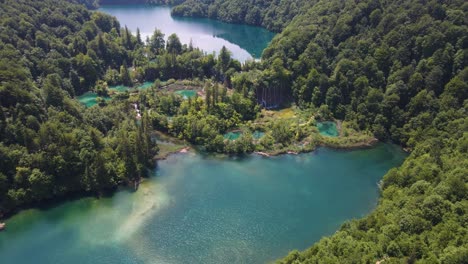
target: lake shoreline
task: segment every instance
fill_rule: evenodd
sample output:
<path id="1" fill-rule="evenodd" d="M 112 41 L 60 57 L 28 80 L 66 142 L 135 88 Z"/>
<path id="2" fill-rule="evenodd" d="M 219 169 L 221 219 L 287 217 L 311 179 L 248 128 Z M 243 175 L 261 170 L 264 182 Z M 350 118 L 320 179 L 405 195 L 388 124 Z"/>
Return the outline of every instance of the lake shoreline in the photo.
<path id="1" fill-rule="evenodd" d="M 269 31 L 273 33 L 279 34 L 283 30 L 273 30 L 261 25 L 251 23 L 235 22 L 218 19 L 212 18 L 206 16 L 190 15 L 183 15 L 172 12 L 174 7 L 178 6 L 180 4 L 158 3 L 143 3 L 137 4 L 130 2 L 126 3 L 125 1 L 121 3 L 99 3 L 98 6 L 92 7 L 88 7 L 89 10 L 95 11 L 99 11 L 99 8 L 112 7 L 121 6 L 125 6 L 130 5 L 128 6 L 143 5 L 141 6 L 169 7 L 171 11 L 170 13 L 172 17 L 181 19 L 186 18 L 193 18 L 213 20 L 229 24 L 240 25 L 249 25 L 249 26 L 262 28 Z"/>
<path id="2" fill-rule="evenodd" d="M 14 258 L 20 263 L 27 263 L 27 256 L 21 257 L 22 248 L 35 255 L 38 260 L 77 258 L 81 261 L 98 257 L 130 258 L 154 259 L 160 255 L 162 261 L 175 254 L 181 256 L 174 259 L 173 263 L 184 263 L 183 259 L 191 259 L 195 256 L 212 264 L 212 250 L 193 250 L 206 239 L 194 237 L 189 232 L 205 234 L 212 239 L 205 247 L 224 249 L 226 245 L 233 249 L 226 255 L 221 254 L 220 259 L 228 259 L 245 250 L 244 244 L 236 243 L 241 240 L 257 245 L 262 254 L 253 253 L 242 257 L 242 263 L 262 263 L 279 258 L 291 249 L 287 236 L 294 236 L 294 248 L 303 247 L 338 229 L 341 223 L 372 211 L 378 198 L 378 189 L 375 184 L 387 170 L 381 167 L 399 165 L 399 153 L 392 150 L 397 147 L 379 143 L 375 149 L 358 152 L 350 151 L 336 151 L 332 149 L 318 147 L 314 153 L 297 156 L 293 153 L 266 159 L 255 154 L 230 156 L 205 153 L 195 146 L 169 155 L 167 160 L 158 162 L 157 169 L 152 171 L 143 181 L 138 191 L 127 185 L 114 189 L 106 196 L 93 193 L 83 193 L 45 203 L 37 209 L 22 211 L 8 220 L 5 232 L 0 233 L 0 241 L 4 242 L 0 249 L 9 264 Z M 335 195 L 324 188 L 339 188 L 340 184 L 352 185 L 341 192 L 346 198 L 335 207 L 323 206 L 320 199 L 322 191 L 328 201 Z M 235 239 L 233 243 L 222 244 L 226 236 L 213 234 L 213 228 L 224 234 L 229 233 Z M 314 217 L 317 212 L 329 215 L 320 219 Z M 342 210 L 358 203 L 361 204 L 352 210 Z M 70 252 L 49 252 L 53 250 L 63 251 L 63 248 L 70 248 Z M 330 225 L 328 218 L 332 217 L 338 222 Z M 367 199 L 363 202 L 361 194 L 364 190 Z M 287 232 L 278 238 L 278 230 Z M 361 162 L 367 162 L 369 166 L 360 166 Z M 311 219 L 316 219 L 315 225 L 310 225 Z M 145 255 L 141 248 L 152 254 Z M 263 218 L 272 214 L 274 218 Z M 287 228 L 294 226 L 302 230 Z M 297 205 L 291 209 L 291 203 Z M 260 222 L 258 217 L 266 220 Z M 182 243 L 188 240 L 191 244 Z M 45 247 L 40 243 L 48 243 Z"/>
<path id="3" fill-rule="evenodd" d="M 292 145 L 282 148 L 277 148 L 270 150 L 256 150 L 249 153 L 239 153 L 235 154 L 224 152 L 219 153 L 217 152 L 207 152 L 210 154 L 216 154 L 234 156 L 250 155 L 254 154 L 268 157 L 272 157 L 282 155 L 296 155 L 315 151 L 317 148 L 322 147 L 338 150 L 344 150 L 348 151 L 372 148 L 382 141 L 374 137 L 370 137 L 357 142 L 345 143 L 339 143 L 335 144 L 326 140 L 327 137 L 322 136 L 325 140 L 320 141 L 317 145 L 309 147 L 295 148 L 291 147 Z M 156 161 L 167 159 L 171 155 L 190 152 L 192 150 L 197 148 L 198 146 L 189 144 L 171 136 L 158 131 L 153 132 L 163 138 L 167 141 L 176 144 L 179 148 L 165 153 L 156 155 L 154 159 Z M 239 131 L 243 131 L 240 129 L 235 129 L 230 132 Z"/>
<path id="4" fill-rule="evenodd" d="M 17 208 L 7 212 L 0 212 L 0 222 L 5 222 L 6 224 L 4 231 L 7 231 L 8 227 L 8 220 L 17 214 L 23 211 L 31 209 L 46 210 L 54 207 L 59 206 L 67 202 L 73 201 L 85 198 L 101 198 L 110 197 L 120 190 L 126 189 L 131 190 L 133 189 L 131 184 L 126 185 L 124 184 L 120 184 L 113 188 L 103 190 L 99 193 L 88 191 L 79 191 L 67 194 L 62 196 L 58 196 L 45 200 L 37 202 L 24 206 Z"/>
<path id="5" fill-rule="evenodd" d="M 133 190 L 133 183 L 120 183 L 115 188 L 102 190 L 98 193 L 94 192 L 88 192 L 84 191 L 72 193 L 62 196 L 55 197 L 50 199 L 34 203 L 28 206 L 17 208 L 9 212 L 0 212 L 0 222 L 7 222 L 10 218 L 24 210 L 33 209 L 48 209 L 59 205 L 65 202 L 90 197 L 97 198 L 110 197 L 119 191 L 124 189 Z M 283 155 L 296 155 L 310 153 L 316 151 L 318 147 L 330 148 L 331 149 L 349 151 L 372 148 L 376 146 L 380 141 L 374 138 L 369 142 L 363 142 L 345 146 L 335 146 L 322 143 L 311 149 L 293 150 L 288 148 L 270 151 L 255 151 L 251 153 L 239 154 L 218 153 L 222 155 L 236 156 L 238 157 L 247 155 L 259 155 L 265 157 L 275 157 Z M 152 159 L 156 162 L 165 160 L 174 155 L 191 153 L 195 151 L 196 153 L 195 147 L 186 145 L 182 145 L 176 150 L 167 152 L 160 156 L 156 156 Z M 148 177 L 145 177 L 141 179 L 143 181 Z M 208 153 L 212 155 L 217 153 Z M 157 166 L 156 164 L 153 169 Z M 7 229 L 6 225 L 5 232 Z M 178 140 L 173 138 L 172 138 L 174 140 Z"/>
<path id="6" fill-rule="evenodd" d="M 262 27 L 245 24 L 235 24 L 213 19 L 205 18 L 188 17 L 172 16 L 171 12 L 172 8 L 168 5 L 140 5 L 142 4 L 110 5 L 105 4 L 99 7 L 97 11 L 111 15 L 117 18 L 122 25 L 126 25 L 131 32 L 136 32 L 137 28 L 140 30 L 142 38 L 151 37 L 156 26 L 167 37 L 173 33 L 176 33 L 182 43 L 188 44 L 192 43 L 194 47 L 198 48 L 209 55 L 214 52 L 218 54 L 224 45 L 233 55 L 233 59 L 237 60 L 242 63 L 251 60 L 260 59 L 263 51 L 277 34 Z M 135 13 L 139 19 L 136 19 L 130 15 Z M 159 18 L 157 23 L 153 22 L 155 17 Z M 256 38 L 255 42 L 249 41 Z"/>

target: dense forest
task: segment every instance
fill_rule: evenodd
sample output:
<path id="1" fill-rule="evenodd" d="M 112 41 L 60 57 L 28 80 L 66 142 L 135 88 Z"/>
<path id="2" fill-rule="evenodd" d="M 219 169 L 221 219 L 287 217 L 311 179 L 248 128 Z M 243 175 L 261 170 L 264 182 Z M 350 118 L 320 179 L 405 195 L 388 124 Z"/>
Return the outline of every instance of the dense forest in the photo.
<path id="1" fill-rule="evenodd" d="M 70 2 L 81 2 L 92 8 L 98 7 L 98 1 L 28 0 L 2 0 L 0 7 L 0 161 L 0 214 L 43 200 L 79 192 L 98 192 L 115 188 L 118 184 L 135 182 L 146 173 L 158 148 L 149 135 L 155 129 L 204 147 L 206 151 L 236 153 L 252 152 L 257 147 L 248 131 L 238 141 L 225 143 L 221 133 L 259 118 L 260 108 L 273 108 L 293 104 L 310 116 L 343 120 L 352 131 L 368 131 L 381 140 L 392 140 L 412 152 L 402 166 L 389 171 L 380 184 L 382 195 L 376 210 L 364 218 L 346 223 L 333 235 L 323 239 L 303 252 L 293 251 L 278 263 L 374 263 L 380 260 L 390 263 L 468 263 L 467 229 L 468 195 L 468 4 L 461 0 L 447 1 L 417 1 L 413 0 L 383 1 L 368 0 L 360 1 L 324 0 L 310 1 L 229 1 L 225 0 L 141 1 L 146 3 L 177 4 L 172 11 L 176 15 L 208 17 L 230 22 L 260 25 L 280 33 L 263 53 L 262 61 L 241 64 L 231 58 L 229 51 L 222 49 L 218 56 L 208 55 L 188 44 L 182 44 L 175 33 L 167 38 L 158 29 L 146 40 L 142 40 L 138 31 L 133 34 L 111 17 Z M 146 81 L 154 82 L 153 88 L 132 97 L 126 92 L 95 107 L 85 108 L 72 98 L 90 90 L 106 96 L 108 85 L 124 84 L 131 86 Z M 309 130 L 285 122 L 274 122 L 263 128 L 269 133 L 256 145 L 266 148 L 308 136 Z M 164 91 L 159 83 L 172 79 L 188 79 L 203 85 L 205 96 L 186 100 Z M 139 104 L 143 117 L 136 123 L 132 103 Z"/>
<path id="2" fill-rule="evenodd" d="M 155 127 L 192 143 L 203 145 L 209 150 L 223 152 L 225 147 L 213 147 L 208 139 L 233 127 L 243 120 L 253 120 L 259 109 L 252 94 L 226 94 L 233 74 L 241 70 L 241 63 L 231 58 L 231 52 L 224 48 L 217 55 L 207 54 L 189 44 L 182 44 L 176 34 L 166 36 L 157 29 L 146 40 L 142 40 L 139 31 L 133 33 L 126 27 L 122 28 L 116 19 L 103 13 L 90 11 L 83 6 L 60 0 L 36 1 L 5 1 L 0 4 L 2 14 L 0 40 L 0 159 L 0 215 L 34 203 L 75 193 L 99 193 L 122 184 L 134 184 L 154 166 L 153 157 L 159 149 L 151 135 Z M 192 99 L 184 104 L 179 96 L 161 94 L 159 90 L 161 82 L 171 83 L 174 79 L 205 80 L 210 104 L 206 107 L 213 115 L 201 116 L 200 105 L 205 105 L 205 101 L 192 104 Z M 110 85 L 125 85 L 131 87 L 146 81 L 154 82 L 153 94 L 143 93 L 135 99 L 130 99 L 129 92 L 116 95 L 110 103 L 99 98 L 99 107 L 85 108 L 73 98 L 90 90 L 105 98 L 108 94 Z M 181 115 L 174 118 L 179 125 L 171 126 L 161 120 L 161 115 Z M 186 117 L 198 123 L 199 132 L 186 122 Z M 140 121 L 135 118 L 135 102 L 141 109 Z M 246 152 L 242 147 L 232 152 Z M 209 127 L 206 119 L 217 126 Z"/>
<path id="3" fill-rule="evenodd" d="M 158 29 L 145 46 L 138 33 L 134 35 L 126 28 L 121 28 L 117 20 L 107 15 L 88 11 L 85 7 L 58 0 L 40 1 L 1 1 L 0 66 L 0 166 L 0 215 L 25 205 L 73 193 L 86 192 L 96 193 L 115 188 L 118 184 L 135 182 L 147 173 L 147 168 L 153 166 L 152 158 L 158 148 L 150 138 L 152 127 L 148 114 L 143 112 L 141 123 L 137 124 L 125 95 L 120 96 L 107 107 L 85 109 L 73 97 L 90 90 L 105 94 L 107 85 L 118 83 L 130 85 L 139 81 L 174 78 L 224 76 L 213 69 L 217 61 L 212 55 L 206 56 L 199 50 L 186 45 L 182 45 L 176 35 L 170 35 L 166 44 L 163 34 Z"/>
<path id="4" fill-rule="evenodd" d="M 234 0 L 230 1 L 220 0 L 210 0 L 206 1 L 196 0 L 187 0 L 173 8 L 172 14 L 178 16 L 183 16 L 206 17 L 232 23 L 243 23 L 251 25 L 260 26 L 264 27 L 272 31 L 279 32 L 297 15 L 303 10 L 306 10 L 305 6 L 309 6 L 317 1 L 295 0 L 286 1 L 282 0 Z"/>
<path id="5" fill-rule="evenodd" d="M 64 1 L 1 1 L 0 6 L 0 55 L 0 215 L 29 204 L 74 193 L 85 192 L 95 193 L 114 188 L 119 184 L 134 182 L 146 174 L 146 168 L 153 165 L 151 160 L 158 147 L 149 138 L 149 124 L 144 117 L 139 127 L 129 115 L 126 103 L 116 103 L 112 109 L 93 109 L 87 110 L 71 97 L 93 88 L 97 79 L 110 69 L 127 67 L 126 61 L 130 61 L 133 42 L 127 38 L 129 32 L 122 31 L 114 18 L 91 12 L 79 5 L 72 5 Z"/>

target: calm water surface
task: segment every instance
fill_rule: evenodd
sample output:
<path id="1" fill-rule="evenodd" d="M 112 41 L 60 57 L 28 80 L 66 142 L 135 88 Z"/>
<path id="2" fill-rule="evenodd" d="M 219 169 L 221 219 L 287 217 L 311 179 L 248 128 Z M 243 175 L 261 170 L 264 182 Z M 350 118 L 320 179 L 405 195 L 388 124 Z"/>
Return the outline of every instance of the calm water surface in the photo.
<path id="1" fill-rule="evenodd" d="M 214 20 L 199 18 L 187 18 L 171 17 L 170 12 L 170 7 L 164 6 L 138 5 L 105 5 L 98 10 L 117 17 L 122 27 L 127 26 L 135 34 L 138 26 L 144 41 L 147 36 L 151 36 L 156 28 L 162 31 L 165 35 L 166 39 L 170 34 L 175 33 L 180 37 L 182 44 L 189 44 L 191 40 L 193 45 L 200 48 L 208 53 L 219 52 L 223 45 L 231 51 L 234 57 L 242 62 L 248 59 L 259 58 L 264 50 L 275 34 L 265 29 L 246 25 L 232 24 L 225 23 Z"/>
<path id="2" fill-rule="evenodd" d="M 312 153 L 265 158 L 253 155 L 245 158 L 220 159 L 192 153 L 172 156 L 168 159 L 160 162 L 152 177 L 143 183 L 138 192 L 120 191 L 110 198 L 99 199 L 87 198 L 65 203 L 47 210 L 24 210 L 7 221 L 7 230 L 0 234 L 0 263 L 72 263 L 265 263 L 283 256 L 293 249 L 305 249 L 323 236 L 333 234 L 345 220 L 364 216 L 375 207 L 378 196 L 378 182 L 389 168 L 400 165 L 405 156 L 400 149 L 392 145 L 381 144 L 372 149 L 352 151 L 338 151 L 322 148 Z"/>
<path id="3" fill-rule="evenodd" d="M 332 121 L 327 121 L 323 122 L 318 122 L 317 125 L 318 130 L 321 135 L 332 137 L 336 137 L 339 136 L 339 131 L 338 131 L 336 123 Z"/>

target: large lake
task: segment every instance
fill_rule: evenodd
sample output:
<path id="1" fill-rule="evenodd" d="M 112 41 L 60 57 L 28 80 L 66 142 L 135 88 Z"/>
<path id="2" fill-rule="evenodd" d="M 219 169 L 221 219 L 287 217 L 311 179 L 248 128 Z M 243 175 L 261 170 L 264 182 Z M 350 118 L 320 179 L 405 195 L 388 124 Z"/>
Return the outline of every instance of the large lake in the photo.
<path id="1" fill-rule="evenodd" d="M 168 37 L 171 33 L 176 33 L 180 38 L 182 43 L 188 44 L 191 40 L 194 45 L 209 53 L 220 51 L 223 45 L 231 51 L 234 57 L 242 62 L 248 59 L 259 58 L 264 50 L 275 34 L 263 28 L 245 25 L 224 23 L 214 20 L 199 18 L 186 18 L 172 17 L 170 13 L 170 7 L 165 6 L 143 5 L 107 5 L 100 8 L 99 10 L 114 16 L 118 19 L 122 27 L 127 26 L 135 34 L 137 26 L 140 30 L 143 40 L 145 40 L 147 36 L 151 36 L 156 27 Z"/>
<path id="2" fill-rule="evenodd" d="M 339 151 L 323 148 L 311 153 L 296 155 L 285 155 L 269 158 L 253 155 L 242 158 L 214 158 L 192 153 L 175 155 L 159 162 L 153 176 L 143 183 L 137 192 L 120 191 L 110 198 L 86 198 L 68 202 L 48 209 L 33 209 L 24 211 L 7 220 L 7 229 L 0 233 L 0 264 L 55 263 L 81 264 L 120 263 L 265 263 L 286 255 L 291 249 L 305 249 L 323 236 L 333 234 L 345 220 L 364 216 L 375 207 L 379 196 L 378 183 L 384 174 L 391 168 L 401 164 L 405 155 L 397 146 L 386 144 L 380 144 L 372 149 L 351 151 Z"/>

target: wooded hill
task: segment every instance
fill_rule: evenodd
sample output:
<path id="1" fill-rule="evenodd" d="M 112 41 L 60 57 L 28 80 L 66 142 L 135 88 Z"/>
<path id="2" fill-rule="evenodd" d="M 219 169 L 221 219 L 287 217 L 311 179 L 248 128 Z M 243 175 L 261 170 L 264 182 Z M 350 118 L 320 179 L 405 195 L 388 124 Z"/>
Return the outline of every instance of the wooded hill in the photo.
<path id="1" fill-rule="evenodd" d="M 316 0 L 309 1 L 303 0 L 291 0 L 287 1 L 275 0 L 233 0 L 229 1 L 221 0 L 210 0 L 206 1 L 194 0 L 187 0 L 173 8 L 172 14 L 178 16 L 183 16 L 206 17 L 232 23 L 241 23 L 264 27 L 272 31 L 279 32 L 297 15 L 302 11 L 307 10 L 306 7 L 314 4 Z"/>
<path id="2" fill-rule="evenodd" d="M 136 125 L 124 95 L 105 107 L 95 107 L 85 110 L 71 97 L 89 90 L 104 91 L 102 82 L 131 84 L 148 80 L 176 78 L 212 78 L 232 87 L 236 100 L 221 96 L 221 102 L 197 100 L 189 107 L 181 107 L 191 118 L 180 117 L 181 134 L 198 142 L 202 134 L 216 134 L 217 130 L 203 131 L 203 123 L 226 128 L 225 111 L 235 120 L 255 118 L 255 100 L 267 107 L 294 103 L 304 109 L 319 112 L 329 112 L 336 118 L 345 120 L 354 130 L 368 130 L 382 140 L 391 140 L 412 151 L 401 168 L 392 169 L 382 180 L 382 196 L 375 211 L 362 219 L 348 222 L 335 234 L 322 240 L 303 252 L 293 252 L 280 263 L 374 263 L 380 259 L 388 263 L 468 263 L 467 231 L 468 193 L 468 14 L 468 4 L 461 0 L 447 1 L 367 1 L 318 0 L 302 5 L 294 1 L 263 2 L 251 1 L 193 1 L 195 5 L 176 7 L 185 15 L 212 16 L 225 21 L 255 23 L 277 31 L 285 27 L 264 52 L 262 62 L 242 65 L 230 58 L 227 52 L 217 58 L 181 43 L 174 34 L 166 44 L 157 30 L 146 44 L 109 16 L 90 12 L 83 7 L 58 0 L 33 1 L 29 0 L 12 1 L 2 0 L 0 5 L 0 170 L 0 211 L 5 212 L 20 206 L 75 192 L 105 190 L 143 175 L 155 150 L 147 134 L 159 124 L 143 113 L 142 126 Z M 196 112 L 209 102 L 212 114 L 200 123 Z M 160 99 L 147 97 L 148 105 L 165 106 L 167 102 L 149 102 Z M 260 11 L 259 16 L 243 14 L 256 8 Z"/>
<path id="3" fill-rule="evenodd" d="M 120 44 L 129 35 L 121 34 L 120 24 L 112 17 L 90 12 L 83 6 L 57 0 L 35 1 L 1 1 L 0 6 L 0 200 L 0 216 L 18 208 L 45 200 L 77 193 L 88 192 L 96 193 L 115 188 L 119 184 L 135 181 L 146 174 L 146 168 L 153 165 L 151 158 L 158 149 L 150 140 L 148 123 L 145 118 L 138 127 L 128 114 L 128 105 L 116 103 L 114 107 L 106 109 L 96 108 L 88 111 L 71 97 L 91 89 L 108 68 L 127 67 L 125 60 L 130 62 L 129 48 Z"/>
<path id="4" fill-rule="evenodd" d="M 134 35 L 127 27 L 122 28 L 116 19 L 103 13 L 89 11 L 84 6 L 60 0 L 33 1 L 29 0 L 11 1 L 0 1 L 0 161 L 0 216 L 20 208 L 48 200 L 81 193 L 99 194 L 123 184 L 132 184 L 154 167 L 153 156 L 159 150 L 149 135 L 158 124 L 156 110 L 151 116 L 143 108 L 141 122 L 137 122 L 133 103 L 145 104 L 145 100 L 129 101 L 129 92 L 116 95 L 110 103 L 101 99 L 97 107 L 86 108 L 73 98 L 91 90 L 103 97 L 108 96 L 110 85 L 126 85 L 130 87 L 148 81 L 178 79 L 206 79 L 215 82 L 228 81 L 229 76 L 241 69 L 240 63 L 232 59 L 227 49 L 221 49 L 219 57 L 204 54 L 201 50 L 181 43 L 176 34 L 166 37 L 157 28 L 146 41 L 142 40 L 138 30 Z M 216 117 L 217 124 L 225 130 L 227 121 L 220 117 L 227 113 L 236 118 L 255 118 L 256 103 L 248 98 L 238 97 Z M 172 102 L 181 100 L 173 95 L 164 98 Z M 157 97 L 164 109 L 168 102 Z M 219 89 L 215 89 L 213 100 L 217 101 Z M 220 133 L 220 131 L 205 129 L 206 133 Z M 186 134 L 185 139 L 191 139 L 193 132 Z M 187 124 L 183 123 L 183 131 L 188 130 Z M 233 105 L 242 115 L 233 110 Z M 198 143 L 194 138 L 191 142 Z"/>

